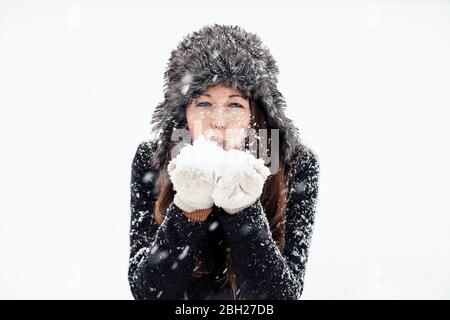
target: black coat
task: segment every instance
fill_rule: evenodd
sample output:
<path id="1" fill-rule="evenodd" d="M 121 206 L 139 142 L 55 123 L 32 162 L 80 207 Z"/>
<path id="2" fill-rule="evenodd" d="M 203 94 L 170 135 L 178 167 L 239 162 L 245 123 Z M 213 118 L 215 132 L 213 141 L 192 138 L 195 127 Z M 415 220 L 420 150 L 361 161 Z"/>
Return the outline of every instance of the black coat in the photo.
<path id="1" fill-rule="evenodd" d="M 258 299 L 298 300 L 303 292 L 305 271 L 313 228 L 318 191 L 319 163 L 316 154 L 302 143 L 294 154 L 294 165 L 286 170 L 286 177 L 292 176 L 285 213 L 285 247 L 281 253 L 272 237 L 267 218 L 259 198 L 255 203 L 236 214 L 232 215 L 220 210 L 203 222 L 193 222 L 188 220 L 173 202 L 169 205 L 164 222 L 158 227 L 153 215 L 157 195 L 154 189 L 158 171 L 149 166 L 157 144 L 153 141 L 144 141 L 138 147 L 132 163 L 131 188 L 130 258 L 128 277 L 134 299 L 232 299 L 230 285 L 222 286 L 225 268 L 224 257 L 220 255 L 227 243 L 230 248 L 239 287 L 247 299 Z M 192 280 L 191 276 L 197 257 L 205 250 L 210 250 L 214 265 L 213 272 L 200 279 Z"/>

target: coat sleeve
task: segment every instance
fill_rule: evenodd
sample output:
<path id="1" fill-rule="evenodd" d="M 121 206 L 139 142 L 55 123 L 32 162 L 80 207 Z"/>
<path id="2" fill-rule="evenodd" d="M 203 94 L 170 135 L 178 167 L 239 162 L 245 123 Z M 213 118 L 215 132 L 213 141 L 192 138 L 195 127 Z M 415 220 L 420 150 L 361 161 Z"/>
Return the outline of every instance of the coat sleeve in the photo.
<path id="1" fill-rule="evenodd" d="M 129 284 L 133 297 L 137 300 L 172 299 L 176 300 L 186 298 L 186 291 L 197 257 L 200 252 L 200 244 L 206 235 L 203 222 L 193 222 L 187 219 L 172 201 L 167 210 L 165 219 L 161 225 L 156 224 L 153 212 L 158 195 L 154 191 L 156 173 L 149 165 L 151 154 L 150 142 L 142 142 L 139 146 L 133 159 L 131 171 L 131 198 L 130 249 L 128 275 Z"/>
<path id="2" fill-rule="evenodd" d="M 319 164 L 317 157 L 310 149 L 306 149 L 299 165 L 300 169 L 295 173 L 291 196 L 286 206 L 285 246 L 281 253 L 272 237 L 268 221 L 259 197 L 255 203 L 236 214 L 232 215 L 221 212 L 218 216 L 225 232 L 225 236 L 231 250 L 231 254 L 240 287 L 247 299 L 299 300 L 303 291 L 305 270 L 312 233 L 318 190 Z"/>

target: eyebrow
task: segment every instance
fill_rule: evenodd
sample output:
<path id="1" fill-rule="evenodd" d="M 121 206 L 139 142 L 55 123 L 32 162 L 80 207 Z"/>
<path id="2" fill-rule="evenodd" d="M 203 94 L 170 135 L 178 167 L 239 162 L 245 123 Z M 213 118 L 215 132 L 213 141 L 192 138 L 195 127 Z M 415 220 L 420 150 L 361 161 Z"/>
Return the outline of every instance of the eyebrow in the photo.
<path id="1" fill-rule="evenodd" d="M 229 98 L 234 97 L 240 97 L 246 100 L 247 99 L 243 96 L 238 94 L 233 94 L 235 95 L 230 95 Z M 206 93 L 202 95 L 206 96 L 211 97 L 211 95 Z"/>

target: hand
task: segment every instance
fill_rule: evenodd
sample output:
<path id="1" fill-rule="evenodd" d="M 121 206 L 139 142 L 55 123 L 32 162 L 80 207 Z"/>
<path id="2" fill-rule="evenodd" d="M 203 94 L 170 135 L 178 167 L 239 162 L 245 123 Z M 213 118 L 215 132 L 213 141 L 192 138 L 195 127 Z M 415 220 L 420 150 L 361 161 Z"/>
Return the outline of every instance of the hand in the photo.
<path id="1" fill-rule="evenodd" d="M 233 150 L 226 151 L 224 159 L 218 165 L 215 170 L 216 182 L 211 196 L 215 204 L 225 210 L 228 214 L 233 214 L 238 212 L 254 203 L 261 194 L 263 189 L 266 178 L 270 175 L 270 170 L 264 164 L 263 160 L 255 158 L 249 151 Z"/>
<path id="2" fill-rule="evenodd" d="M 215 172 L 214 168 L 223 156 L 225 151 L 214 142 L 208 140 L 203 136 L 199 136 L 194 141 L 192 145 L 189 144 L 182 148 L 177 156 L 169 162 L 167 170 L 175 190 L 174 202 L 179 208 L 188 213 L 192 212 L 196 210 L 211 208 L 214 203 L 211 196 L 214 187 L 215 177 Z"/>

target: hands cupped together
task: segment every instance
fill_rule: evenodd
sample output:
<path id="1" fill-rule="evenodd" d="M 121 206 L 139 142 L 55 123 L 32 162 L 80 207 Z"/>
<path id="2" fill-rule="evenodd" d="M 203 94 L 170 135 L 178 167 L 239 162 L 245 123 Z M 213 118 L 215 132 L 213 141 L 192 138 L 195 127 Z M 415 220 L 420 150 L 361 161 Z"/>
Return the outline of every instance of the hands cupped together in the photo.
<path id="1" fill-rule="evenodd" d="M 266 180 L 271 171 L 264 164 L 262 159 L 258 159 L 247 151 L 233 149 L 226 151 L 214 142 L 208 140 L 203 136 L 198 136 L 191 145 L 187 145 L 181 149 L 179 154 L 168 163 L 168 173 L 175 190 L 174 203 L 181 209 L 186 212 L 210 208 L 215 204 L 229 214 L 233 214 L 238 212 L 254 203 L 261 194 Z"/>

